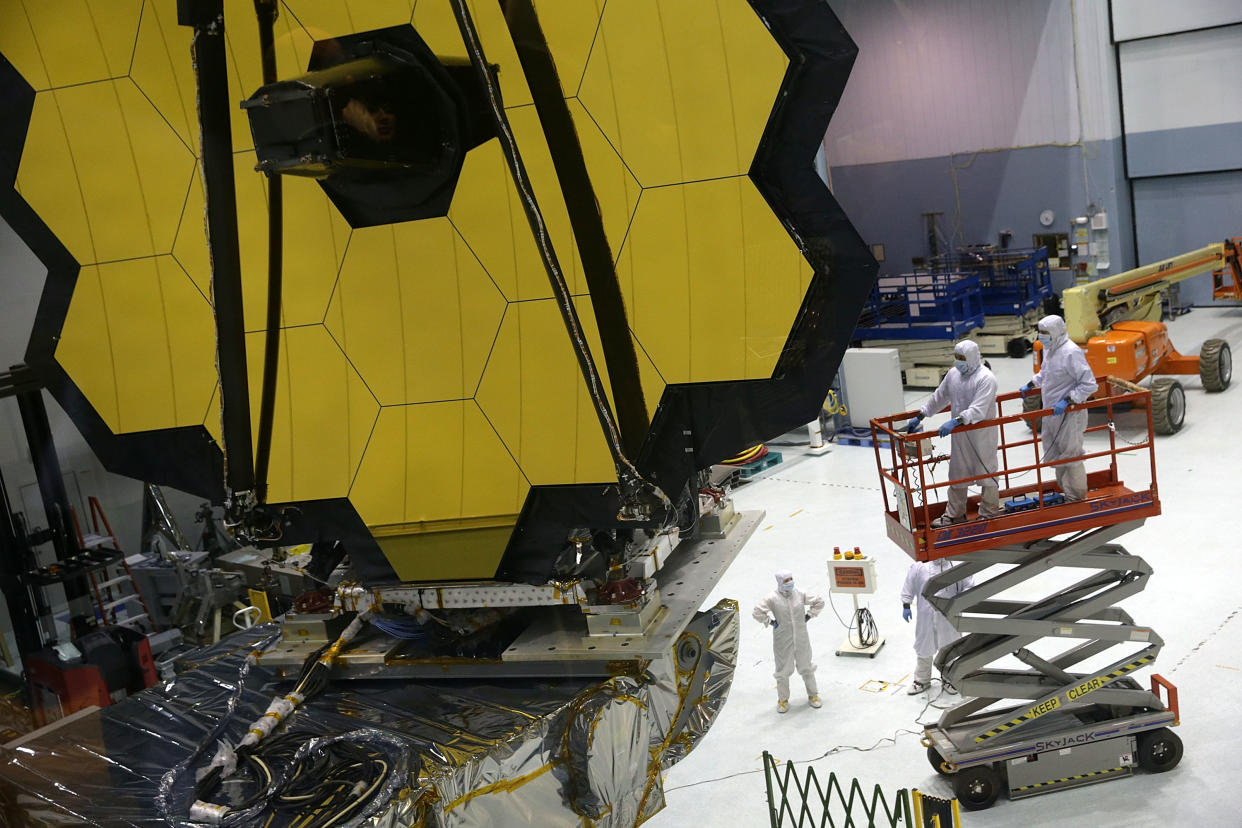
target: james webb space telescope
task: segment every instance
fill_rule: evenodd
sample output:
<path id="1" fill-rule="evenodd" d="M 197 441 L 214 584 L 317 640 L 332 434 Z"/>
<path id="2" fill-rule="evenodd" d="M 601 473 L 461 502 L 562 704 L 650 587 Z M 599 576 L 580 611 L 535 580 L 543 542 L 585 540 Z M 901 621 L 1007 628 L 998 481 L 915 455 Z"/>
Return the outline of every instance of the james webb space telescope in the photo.
<path id="1" fill-rule="evenodd" d="M 299 739 L 301 753 L 341 743 L 349 762 L 421 761 L 413 794 L 396 797 L 397 771 L 377 773 L 372 793 L 334 805 L 373 815 L 382 807 L 435 811 L 442 825 L 492 824 L 521 811 L 557 824 L 637 825 L 663 807 L 662 772 L 696 746 L 725 701 L 737 657 L 737 605 L 701 606 L 763 515 L 736 512 L 712 465 L 818 417 L 877 267 L 812 163 L 857 51 L 826 3 L 746 0 L 608 5 L 430 0 L 390 22 L 376 4 L 302 5 L 257 0 L 260 54 L 252 54 L 223 0 L 178 0 L 178 28 L 159 23 L 153 3 L 136 10 L 132 74 L 73 66 L 84 119 L 34 117 L 18 179 L 32 248 L 57 240 L 45 295 L 28 360 L 110 470 L 221 502 L 239 540 L 257 545 L 338 544 L 349 553 L 345 580 L 278 626 L 259 626 L 150 693 L 191 715 L 129 730 L 147 709 L 128 699 L 47 739 L 73 754 L 97 721 L 135 738 L 77 758 L 74 780 L 39 800 L 105 821 L 213 815 L 217 824 L 250 824 L 279 785 L 264 776 Z M 106 187 L 82 186 L 83 223 L 56 190 L 75 159 L 55 154 L 91 128 L 117 147 Z M 264 679 L 282 678 L 271 711 L 214 692 L 227 685 L 240 697 L 251 664 Z M 46 112 L 50 93 L 0 64 L 0 88 Z M 48 22 L 50 40 L 78 43 L 82 21 L 70 15 Z M 762 289 L 766 301 L 734 309 L 726 326 L 717 308 Z M 216 794 L 246 778 L 252 795 L 226 806 Z M 16 52 L 17 71 L 36 78 L 41 66 Z M 250 721 L 255 728 L 237 740 L 215 737 Z M 230 120 L 242 99 L 250 135 Z M 98 755 L 114 756 L 91 788 Z M 123 318 L 99 325 L 103 304 Z M 196 226 L 201 193 L 207 238 Z M 125 788 L 124 803 L 99 792 Z"/>
<path id="2" fill-rule="evenodd" d="M 676 505 L 648 486 L 622 461 L 617 478 L 631 485 L 621 507 L 635 512 L 613 529 L 581 528 L 569 534 L 546 583 L 474 582 L 422 583 L 371 588 L 355 584 L 337 590 L 337 615 L 290 615 L 284 623 L 284 640 L 261 659 L 278 674 L 296 675 L 308 657 L 339 636 L 354 613 L 369 607 L 378 609 L 365 631 L 334 657 L 333 672 L 338 677 L 442 677 L 449 657 L 452 677 L 478 676 L 615 675 L 623 662 L 634 666 L 665 656 L 762 516 L 734 513 L 725 489 L 715 487 L 704 472 Z M 243 103 L 255 142 L 258 172 L 313 177 L 354 228 L 441 216 L 448 210 L 467 152 L 506 128 L 493 122 L 485 88 L 495 85 L 497 67 L 489 64 L 483 81 L 469 62 L 438 59 L 411 27 L 396 27 L 316 43 L 307 75 L 265 85 Z M 713 613 L 695 626 L 704 642 L 721 618 Z M 683 534 L 700 540 L 680 550 Z"/>

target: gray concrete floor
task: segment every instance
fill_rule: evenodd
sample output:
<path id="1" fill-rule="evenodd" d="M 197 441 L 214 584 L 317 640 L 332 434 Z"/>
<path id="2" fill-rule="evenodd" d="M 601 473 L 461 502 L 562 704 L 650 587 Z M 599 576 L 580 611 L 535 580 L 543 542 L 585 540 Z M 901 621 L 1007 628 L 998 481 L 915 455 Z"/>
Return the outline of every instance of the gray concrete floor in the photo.
<path id="1" fill-rule="evenodd" d="M 839 446 L 816 458 L 797 445 L 781 445 L 785 462 L 734 492 L 738 508 L 766 510 L 766 518 L 707 604 L 732 596 L 742 604 L 740 658 L 728 704 L 697 750 L 666 775 L 667 807 L 648 824 L 655 826 L 759 826 L 768 824 L 761 752 L 849 780 L 857 777 L 865 790 L 913 788 L 948 797 L 952 787 L 930 769 L 919 741 L 923 724 L 932 723 L 957 697 L 906 694 L 904 685 L 913 666 L 913 625 L 902 622 L 898 593 L 910 559 L 885 536 L 880 489 L 871 448 Z M 1135 675 L 1144 685 L 1156 671 L 1179 687 L 1184 758 L 1172 772 L 1136 776 L 1013 802 L 1002 800 L 987 811 L 964 813 L 963 825 L 1221 826 L 1241 824 L 1234 789 L 1242 779 L 1242 742 L 1233 716 L 1242 706 L 1242 576 L 1238 484 L 1242 461 L 1236 426 L 1242 425 L 1242 379 L 1221 394 L 1204 393 L 1198 377 L 1186 377 L 1187 423 L 1179 434 L 1158 439 L 1156 451 L 1162 514 L 1119 540 L 1131 553 L 1142 555 L 1155 569 L 1147 590 L 1122 603 L 1139 624 L 1151 625 L 1166 642 L 1154 668 Z M 857 547 L 879 560 L 879 591 L 867 601 L 887 643 L 874 659 L 833 655 L 847 632 L 830 609 L 810 623 L 823 709 L 807 707 L 795 674 L 792 710 L 777 715 L 769 630 L 748 618 L 755 601 L 771 589 L 774 569 L 791 568 L 803 588 L 828 596 L 825 563 L 834 546 Z M 1242 308 L 1197 309 L 1169 324 L 1174 343 L 1183 353 L 1196 353 L 1204 339 L 1222 337 L 1242 356 Z M 1030 359 L 989 358 L 1003 390 L 1014 390 L 1031 375 Z M 1117 417 L 1118 436 L 1133 440 L 1141 437 L 1139 413 Z M 1145 474 L 1146 456 L 1122 463 L 1122 478 Z M 853 610 L 848 595 L 831 599 L 843 619 Z M 914 408 L 927 394 L 907 391 L 907 402 Z M 802 431 L 775 442 L 802 443 Z M 874 693 L 876 682 L 888 682 L 889 690 Z"/>

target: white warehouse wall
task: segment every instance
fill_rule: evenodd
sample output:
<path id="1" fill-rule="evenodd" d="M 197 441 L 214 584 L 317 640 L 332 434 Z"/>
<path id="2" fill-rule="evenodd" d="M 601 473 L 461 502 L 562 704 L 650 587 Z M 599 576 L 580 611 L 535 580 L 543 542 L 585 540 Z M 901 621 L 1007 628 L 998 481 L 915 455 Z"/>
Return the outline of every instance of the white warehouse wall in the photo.
<path id="1" fill-rule="evenodd" d="M 827 135 L 831 167 L 945 156 L 961 152 L 1109 139 L 1119 135 L 1108 34 L 1106 0 L 1030 0 L 1020 3 L 997 3 L 986 0 L 830 0 L 830 4 L 859 47 L 859 56 Z"/>
<path id="2" fill-rule="evenodd" d="M 1133 185 L 1139 263 L 1153 262 L 1241 233 L 1239 206 L 1242 202 L 1242 59 L 1242 3 L 1237 0 L 1186 0 L 1176 3 L 1147 0 L 1114 0 L 1114 31 L 1118 39 L 1127 166 Z M 1180 285 L 1181 302 L 1199 305 L 1212 303 L 1211 276 L 1203 275 Z"/>
<path id="3" fill-rule="evenodd" d="M 1068 230 L 1070 219 L 1096 208 L 1108 211 L 1111 229 L 1111 273 L 1132 266 L 1128 194 L 1120 164 L 1120 124 L 1115 63 L 1109 33 L 1107 0 L 1025 0 L 1021 3 L 998 3 L 979 0 L 828 0 L 859 47 L 859 56 L 824 141 L 837 197 L 868 243 L 884 243 L 886 256 L 880 270 L 892 273 L 910 269 L 911 259 L 925 253 L 920 213 L 940 211 L 948 244 L 995 243 L 1000 231 L 1012 231 L 1015 246 L 1030 246 L 1032 233 Z M 1052 228 L 1041 227 L 1037 217 L 1047 208 L 1057 216 Z"/>
<path id="4" fill-rule="evenodd" d="M 1186 31 L 1193 29 L 1242 22 L 1242 4 L 1235 0 L 1112 0 L 1114 35 L 1118 41 Z"/>
<path id="5" fill-rule="evenodd" d="M 1149 39 L 1121 45 L 1122 84 L 1127 133 L 1135 133 L 1237 122 L 1242 116 L 1242 44 L 1242 24 L 1222 28 Z"/>

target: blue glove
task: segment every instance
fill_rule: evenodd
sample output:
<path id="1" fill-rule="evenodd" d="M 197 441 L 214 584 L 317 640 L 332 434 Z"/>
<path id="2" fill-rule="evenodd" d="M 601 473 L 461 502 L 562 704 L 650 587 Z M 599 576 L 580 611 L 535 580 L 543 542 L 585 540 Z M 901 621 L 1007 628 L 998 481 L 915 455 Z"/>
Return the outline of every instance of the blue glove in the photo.
<path id="1" fill-rule="evenodd" d="M 811 620 L 812 616 L 808 613 L 805 616 L 805 621 L 807 621 Z"/>
<path id="2" fill-rule="evenodd" d="M 913 433 L 917 431 L 919 426 L 923 419 L 923 415 L 919 414 L 909 420 L 905 428 L 905 433 Z"/>
<path id="3" fill-rule="evenodd" d="M 907 606 L 903 608 L 902 615 L 904 620 L 907 622 L 911 621 L 912 613 L 911 608 Z"/>
<path id="4" fill-rule="evenodd" d="M 942 438 L 948 435 L 959 425 L 955 418 L 951 418 L 940 426 L 938 433 Z"/>
<path id="5" fill-rule="evenodd" d="M 776 619 L 772 619 L 771 625 L 774 629 L 778 627 L 779 625 L 778 621 Z"/>
<path id="6" fill-rule="evenodd" d="M 1054 415 L 1063 415 L 1070 404 L 1069 398 L 1065 398 L 1053 405 L 1053 411 Z"/>
<path id="7" fill-rule="evenodd" d="M 1019 389 L 1020 395 L 1024 400 L 1028 393 L 1034 390 L 1034 385 L 1029 381 Z"/>

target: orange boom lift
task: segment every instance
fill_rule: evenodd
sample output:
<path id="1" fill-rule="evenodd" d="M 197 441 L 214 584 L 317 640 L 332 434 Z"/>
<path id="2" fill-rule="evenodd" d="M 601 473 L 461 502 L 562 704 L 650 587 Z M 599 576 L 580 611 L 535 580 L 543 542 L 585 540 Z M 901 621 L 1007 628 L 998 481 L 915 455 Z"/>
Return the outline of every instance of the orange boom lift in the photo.
<path id="1" fill-rule="evenodd" d="M 1168 435 L 1181 429 L 1185 411 L 1185 396 L 1181 383 L 1167 375 L 1199 375 L 1206 391 L 1220 392 L 1230 385 L 1232 370 L 1231 351 L 1225 339 L 1207 339 L 1198 355 L 1185 356 L 1176 350 L 1161 319 L 1163 294 L 1175 283 L 1207 273 L 1213 274 L 1213 299 L 1242 299 L 1242 238 L 1231 238 L 1178 256 L 1063 291 L 1062 300 L 1068 335 L 1082 347 L 1096 376 L 1108 375 L 1136 382 L 1150 375 L 1161 375 L 1150 384 L 1155 432 Z M 1029 399 L 1028 408 L 1037 409 L 1043 405 L 1038 398 Z M 1040 345 L 1036 345 L 1035 360 L 1037 369 L 1041 358 Z"/>

